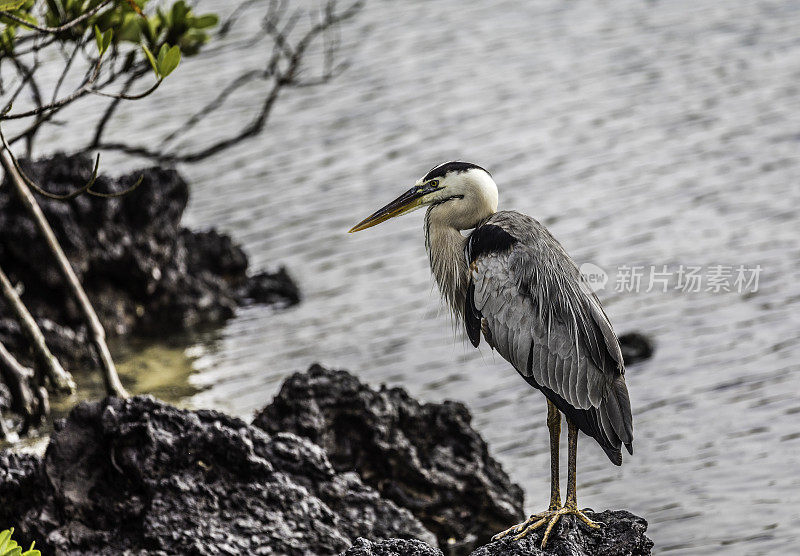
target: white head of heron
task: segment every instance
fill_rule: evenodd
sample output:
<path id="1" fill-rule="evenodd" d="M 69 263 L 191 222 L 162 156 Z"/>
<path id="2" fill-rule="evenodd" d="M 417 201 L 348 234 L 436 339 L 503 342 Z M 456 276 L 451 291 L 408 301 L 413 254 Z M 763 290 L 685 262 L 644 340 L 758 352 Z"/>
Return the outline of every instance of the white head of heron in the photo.
<path id="1" fill-rule="evenodd" d="M 456 161 L 444 163 L 433 168 L 410 189 L 353 227 L 349 233 L 363 230 L 395 217 L 429 205 L 432 215 L 438 220 L 446 221 L 449 225 L 460 230 L 472 228 L 497 210 L 498 198 L 497 186 L 488 171 L 472 163 Z"/>

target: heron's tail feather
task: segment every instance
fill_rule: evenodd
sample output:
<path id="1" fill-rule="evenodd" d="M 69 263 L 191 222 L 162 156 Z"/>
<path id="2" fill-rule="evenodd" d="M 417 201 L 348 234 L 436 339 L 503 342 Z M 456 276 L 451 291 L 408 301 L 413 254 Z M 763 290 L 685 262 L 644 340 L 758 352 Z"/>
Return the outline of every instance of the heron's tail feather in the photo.
<path id="1" fill-rule="evenodd" d="M 622 453 L 620 449 L 615 449 L 611 447 L 601 444 L 601 446 L 606 454 L 614 465 L 621 466 L 622 464 Z"/>
<path id="2" fill-rule="evenodd" d="M 600 419 L 605 436 L 615 445 L 624 444 L 628 452 L 632 454 L 633 430 L 632 415 L 629 397 L 624 379 L 621 374 L 610 385 L 608 394 L 599 408 Z"/>

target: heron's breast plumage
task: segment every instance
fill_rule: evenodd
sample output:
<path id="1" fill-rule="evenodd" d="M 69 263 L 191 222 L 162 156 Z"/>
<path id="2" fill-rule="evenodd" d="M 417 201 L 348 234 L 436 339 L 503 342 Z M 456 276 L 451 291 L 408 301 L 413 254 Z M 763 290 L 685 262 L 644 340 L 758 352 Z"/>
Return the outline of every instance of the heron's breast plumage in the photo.
<path id="1" fill-rule="evenodd" d="M 450 226 L 437 225 L 435 221 L 430 220 L 430 211 L 426 217 L 425 236 L 431 271 L 440 292 L 450 308 L 455 318 L 462 319 L 469 279 L 469 269 L 464 254 L 464 247 L 466 239 L 458 230 Z"/>

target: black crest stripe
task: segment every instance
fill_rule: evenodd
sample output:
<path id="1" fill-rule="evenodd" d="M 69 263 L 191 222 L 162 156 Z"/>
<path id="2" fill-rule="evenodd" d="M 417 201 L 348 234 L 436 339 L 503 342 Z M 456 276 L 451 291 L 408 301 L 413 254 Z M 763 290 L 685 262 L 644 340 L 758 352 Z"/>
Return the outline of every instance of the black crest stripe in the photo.
<path id="1" fill-rule="evenodd" d="M 444 176 L 451 172 L 457 172 L 455 173 L 465 172 L 471 169 L 479 169 L 488 172 L 478 165 L 466 162 L 456 161 L 452 161 L 437 166 L 431 169 L 423 179 L 423 181 L 428 181 L 432 179 L 445 177 Z"/>

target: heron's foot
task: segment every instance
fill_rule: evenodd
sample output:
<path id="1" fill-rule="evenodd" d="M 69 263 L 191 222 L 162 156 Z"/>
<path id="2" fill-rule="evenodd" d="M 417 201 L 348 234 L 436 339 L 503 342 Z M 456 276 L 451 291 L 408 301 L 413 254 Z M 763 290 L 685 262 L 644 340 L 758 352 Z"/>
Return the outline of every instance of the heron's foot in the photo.
<path id="1" fill-rule="evenodd" d="M 515 538 L 522 538 L 532 531 L 546 524 L 550 518 L 563 508 L 560 505 L 555 507 L 551 506 L 548 510 L 531 515 L 526 521 L 513 526 L 499 533 L 495 534 L 492 538 L 493 541 L 501 539 L 510 535 L 515 535 Z"/>
<path id="2" fill-rule="evenodd" d="M 590 519 L 580 510 L 576 506 L 567 505 L 562 507 L 552 508 L 546 511 L 531 515 L 526 521 L 510 528 L 495 535 L 491 540 L 497 540 L 513 534 L 513 539 L 518 540 L 526 536 L 535 530 L 547 525 L 542 539 L 541 548 L 544 549 L 549 539 L 551 532 L 561 517 L 565 515 L 574 515 L 578 519 L 591 528 L 599 528 L 601 524 Z"/>

